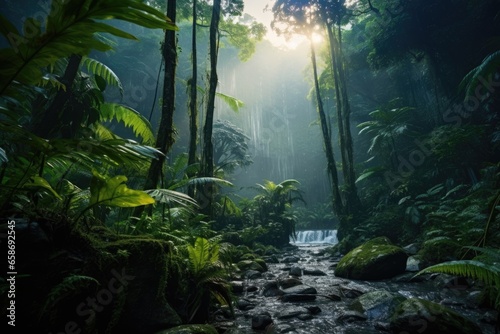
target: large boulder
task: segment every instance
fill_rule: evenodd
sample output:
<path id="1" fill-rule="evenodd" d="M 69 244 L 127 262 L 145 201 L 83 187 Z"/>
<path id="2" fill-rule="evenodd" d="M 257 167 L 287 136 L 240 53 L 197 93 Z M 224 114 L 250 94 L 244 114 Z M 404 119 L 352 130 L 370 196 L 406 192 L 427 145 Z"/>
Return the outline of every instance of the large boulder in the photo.
<path id="1" fill-rule="evenodd" d="M 352 250 L 341 259 L 335 270 L 335 276 L 352 279 L 363 280 L 377 280 L 389 278 L 405 272 L 407 260 L 408 256 L 405 251 L 401 248 L 392 244 L 387 237 L 378 237 L 367 242 Z"/>
<path id="2" fill-rule="evenodd" d="M 368 319 L 375 320 L 388 320 L 402 301 L 407 299 L 399 293 L 392 293 L 385 290 L 378 290 L 376 291 L 369 292 L 360 296 L 353 301 L 349 308 L 365 315 Z"/>
<path id="3" fill-rule="evenodd" d="M 410 298 L 400 304 L 392 316 L 390 322 L 390 328 L 393 333 L 407 333 L 412 334 L 425 333 L 456 334 L 478 334 L 482 333 L 480 328 L 473 322 L 450 309 L 442 305 L 422 299 Z"/>

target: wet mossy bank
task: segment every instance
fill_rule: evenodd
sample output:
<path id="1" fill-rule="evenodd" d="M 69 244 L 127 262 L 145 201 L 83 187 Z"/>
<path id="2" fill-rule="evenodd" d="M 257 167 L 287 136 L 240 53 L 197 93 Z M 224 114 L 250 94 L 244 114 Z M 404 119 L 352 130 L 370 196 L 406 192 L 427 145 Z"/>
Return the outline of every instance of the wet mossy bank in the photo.
<path id="1" fill-rule="evenodd" d="M 108 332 L 151 333 L 181 324 L 181 319 L 168 303 L 167 296 L 168 259 L 171 253 L 170 243 L 143 236 L 132 236 L 118 235 L 103 227 L 70 227 L 69 221 L 56 223 L 40 220 L 35 222 L 19 221 L 17 227 L 16 324 L 17 329 L 23 329 L 33 332 L 60 333 L 93 333 Z M 2 307 L 7 307 L 7 289 L 2 289 Z M 4 280 L 2 286 L 7 286 Z"/>

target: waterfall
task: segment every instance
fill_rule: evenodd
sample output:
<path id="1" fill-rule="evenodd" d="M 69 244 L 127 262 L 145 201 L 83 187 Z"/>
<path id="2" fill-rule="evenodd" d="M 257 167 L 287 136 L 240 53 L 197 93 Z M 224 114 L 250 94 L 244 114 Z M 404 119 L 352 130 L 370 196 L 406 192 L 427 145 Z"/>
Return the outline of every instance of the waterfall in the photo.
<path id="1" fill-rule="evenodd" d="M 305 244 L 316 243 L 325 243 L 334 244 L 338 243 L 337 234 L 337 230 L 309 230 L 305 231 L 300 231 L 296 232 L 296 241 L 290 240 L 290 242 L 297 244 L 302 244 L 307 243 Z"/>

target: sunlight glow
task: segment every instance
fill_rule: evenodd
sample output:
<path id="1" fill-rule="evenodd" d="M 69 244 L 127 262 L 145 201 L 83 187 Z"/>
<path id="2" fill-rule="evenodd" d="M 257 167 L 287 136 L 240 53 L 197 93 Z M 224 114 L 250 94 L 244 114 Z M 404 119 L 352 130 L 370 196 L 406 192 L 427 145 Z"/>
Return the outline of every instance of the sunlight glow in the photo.
<path id="1" fill-rule="evenodd" d="M 313 33 L 312 37 L 312 41 L 314 44 L 318 44 L 322 43 L 324 39 L 323 36 L 317 33 Z"/>

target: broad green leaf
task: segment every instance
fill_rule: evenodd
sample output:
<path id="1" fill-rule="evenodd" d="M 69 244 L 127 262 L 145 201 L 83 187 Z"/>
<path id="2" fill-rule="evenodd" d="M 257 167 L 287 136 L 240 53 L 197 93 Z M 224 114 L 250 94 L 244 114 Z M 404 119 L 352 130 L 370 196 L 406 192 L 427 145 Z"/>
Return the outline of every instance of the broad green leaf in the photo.
<path id="1" fill-rule="evenodd" d="M 43 177 L 37 176 L 33 176 L 30 178 L 30 182 L 25 183 L 24 186 L 27 187 L 40 187 L 46 189 L 58 199 L 60 200 L 62 199 L 61 197 L 51 186 Z"/>
<path id="2" fill-rule="evenodd" d="M 97 204 L 109 206 L 124 207 L 134 207 L 152 204 L 154 204 L 155 200 L 145 192 L 128 188 L 125 183 L 127 180 L 126 176 L 121 175 L 110 178 L 109 179 L 93 171 L 93 176 L 90 187 L 91 195 L 89 205 L 95 205 Z"/>

